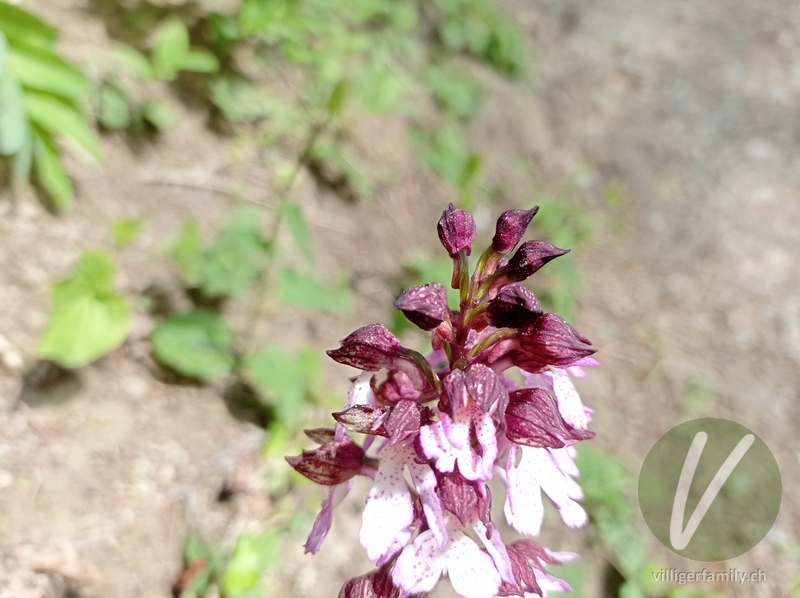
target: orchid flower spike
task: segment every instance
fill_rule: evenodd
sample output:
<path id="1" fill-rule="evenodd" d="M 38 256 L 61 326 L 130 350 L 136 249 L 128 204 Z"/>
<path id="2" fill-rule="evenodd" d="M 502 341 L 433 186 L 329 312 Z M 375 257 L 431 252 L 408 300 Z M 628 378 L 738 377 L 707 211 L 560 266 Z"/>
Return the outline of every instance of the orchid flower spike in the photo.
<path id="1" fill-rule="evenodd" d="M 520 284 L 550 261 L 568 252 L 543 241 L 527 240 L 517 248 L 538 208 L 505 211 L 498 219 L 492 244 L 484 251 L 470 276 L 468 259 L 477 233 L 471 214 L 450 204 L 438 222 L 438 236 L 455 265 L 451 284 L 461 292 L 458 310 L 449 308 L 445 286 L 432 283 L 404 290 L 394 304 L 412 323 L 432 335 L 433 353 L 426 357 L 403 346 L 398 338 L 379 323 L 358 329 L 327 354 L 336 361 L 360 370 L 343 410 L 333 414 L 336 426 L 305 431 L 320 446 L 286 459 L 300 474 L 329 489 L 305 547 L 307 552 L 316 553 L 330 530 L 334 509 L 347 493 L 355 476 L 371 478 L 359 540 L 376 568 L 344 583 L 338 598 L 400 598 L 428 593 L 445 576 L 459 595 L 470 598 L 543 596 L 547 590 L 572 591 L 568 584 L 546 571 L 549 564 L 570 561 L 578 555 L 552 552 L 528 538 L 506 544 L 492 516 L 489 482 L 497 476 L 504 482 L 503 513 L 508 524 L 522 535 L 537 536 L 543 521 L 543 495 L 547 496 L 567 525 L 574 528 L 587 523 L 576 478 L 575 445 L 594 436 L 588 427 L 592 411 L 582 404 L 571 378 L 584 376 L 583 367 L 597 365 L 590 342 L 557 314 L 545 312 L 533 292 Z M 510 368 L 517 368 L 522 375 L 509 377 Z"/>

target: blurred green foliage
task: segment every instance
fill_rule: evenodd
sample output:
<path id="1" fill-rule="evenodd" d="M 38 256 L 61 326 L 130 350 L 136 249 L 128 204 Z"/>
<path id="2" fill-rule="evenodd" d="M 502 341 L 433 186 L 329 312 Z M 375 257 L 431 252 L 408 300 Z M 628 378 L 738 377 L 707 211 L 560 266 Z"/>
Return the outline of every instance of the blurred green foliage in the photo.
<path id="1" fill-rule="evenodd" d="M 58 35 L 55 29 L 28 11 L 5 2 L 0 2 L 0 159 L 11 159 L 11 185 L 18 189 L 28 182 L 33 174 L 35 182 L 51 208 L 60 211 L 70 208 L 74 197 L 74 188 L 64 168 L 57 142 L 65 138 L 71 138 L 91 156 L 99 160 L 101 152 L 88 121 L 86 109 L 91 87 L 82 73 L 58 53 L 55 47 Z"/>
<path id="2" fill-rule="evenodd" d="M 264 573 L 277 566 L 281 557 L 281 538 L 278 530 L 268 530 L 258 533 L 244 533 L 239 536 L 232 551 L 228 552 L 222 547 L 209 545 L 195 532 L 190 533 L 185 541 L 183 550 L 184 572 L 177 588 L 180 598 L 201 598 L 215 591 L 224 598 L 266 598 L 267 594 L 259 586 Z"/>
<path id="3" fill-rule="evenodd" d="M 177 18 L 169 18 L 158 27 L 153 36 L 152 50 L 146 53 L 126 44 L 118 44 L 110 54 L 97 60 L 92 66 L 96 88 L 94 101 L 97 121 L 108 130 L 125 130 L 135 133 L 142 133 L 150 129 L 157 131 L 168 129 L 175 123 L 174 112 L 164 100 L 150 97 L 142 90 L 154 81 L 171 82 L 181 74 L 188 72 L 209 75 L 217 73 L 220 67 L 217 57 L 207 49 L 192 45 L 187 25 Z"/>
<path id="4" fill-rule="evenodd" d="M 187 288 L 197 291 L 208 300 L 239 297 L 258 277 L 266 262 L 272 241 L 263 234 L 259 223 L 260 215 L 257 210 L 248 208 L 234 211 L 218 233 L 214 241 L 207 245 L 203 244 L 197 222 L 191 219 L 187 222 L 170 249 L 170 254 L 179 265 Z"/>
<path id="5" fill-rule="evenodd" d="M 37 353 L 40 358 L 49 359 L 66 368 L 77 368 L 88 364 L 121 345 L 130 331 L 132 320 L 132 310 L 129 299 L 124 295 L 114 290 L 115 264 L 110 256 L 100 251 L 86 251 L 82 255 L 74 273 L 54 286 L 52 292 L 52 311 L 47 325 L 38 344 Z"/>
<path id="6" fill-rule="evenodd" d="M 150 337 L 154 358 L 187 377 L 205 381 L 211 381 L 229 374 L 235 363 L 233 351 L 234 334 L 219 313 L 205 308 L 197 308 L 187 312 L 169 315 L 159 322 Z"/>

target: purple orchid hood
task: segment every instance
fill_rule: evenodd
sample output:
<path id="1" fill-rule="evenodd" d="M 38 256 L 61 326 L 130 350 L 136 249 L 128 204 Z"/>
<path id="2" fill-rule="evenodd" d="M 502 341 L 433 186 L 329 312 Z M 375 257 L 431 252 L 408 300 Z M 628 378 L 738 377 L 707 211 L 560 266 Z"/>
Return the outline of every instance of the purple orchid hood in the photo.
<path id="1" fill-rule="evenodd" d="M 471 275 L 468 260 L 477 233 L 472 215 L 449 204 L 438 224 L 438 236 L 454 263 L 452 286 L 461 292 L 458 310 L 448 308 L 445 286 L 433 283 L 404 290 L 394 304 L 411 322 L 432 335 L 433 352 L 426 357 L 405 347 L 386 327 L 375 323 L 354 332 L 328 353 L 336 361 L 363 371 L 355 380 L 344 409 L 333 414 L 337 426 L 305 431 L 320 447 L 286 459 L 301 474 L 329 489 L 306 545 L 306 552 L 317 553 L 331 526 L 334 508 L 350 490 L 351 478 L 361 475 L 371 478 L 359 539 L 376 568 L 343 584 L 339 598 L 401 598 L 429 593 L 445 575 L 459 595 L 470 598 L 543 596 L 547 590 L 571 591 L 567 583 L 547 572 L 546 565 L 571 560 L 578 555 L 551 552 L 529 538 L 506 544 L 492 517 L 490 481 L 496 477 L 503 481 L 503 510 L 507 523 L 522 535 L 537 536 L 542 525 L 545 495 L 569 527 L 585 525 L 574 445 L 595 435 L 588 428 L 592 411 L 583 405 L 571 379 L 585 375 L 581 367 L 597 365 L 589 341 L 558 315 L 545 312 L 532 292 L 520 284 L 551 260 L 567 253 L 543 241 L 527 241 L 517 248 L 538 208 L 505 211 L 498 219 L 492 244 L 482 253 Z M 509 377 L 510 368 L 519 368 L 521 376 Z M 349 435 L 362 435 L 360 443 Z"/>

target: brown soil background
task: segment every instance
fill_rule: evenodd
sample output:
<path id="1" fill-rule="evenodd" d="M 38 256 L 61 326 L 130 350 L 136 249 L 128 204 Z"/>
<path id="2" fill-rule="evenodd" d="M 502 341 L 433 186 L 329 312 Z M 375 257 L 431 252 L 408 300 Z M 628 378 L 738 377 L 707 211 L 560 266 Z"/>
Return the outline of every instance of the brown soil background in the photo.
<path id="1" fill-rule="evenodd" d="M 484 110 L 469 135 L 486 157 L 489 185 L 502 183 L 506 197 L 477 211 L 480 238 L 488 240 L 493 220 L 502 209 L 527 206 L 545 195 L 578 204 L 598 223 L 595 241 L 573 254 L 586 276 L 574 323 L 595 342 L 602 365 L 580 384 L 585 402 L 596 409 L 597 444 L 618 454 L 635 473 L 654 440 L 679 421 L 699 414 L 732 418 L 754 429 L 771 447 L 783 472 L 784 498 L 778 521 L 766 539 L 748 554 L 717 568 L 763 569 L 767 583 L 715 588 L 726 596 L 790 597 L 791 578 L 798 573 L 800 415 L 796 407 L 800 385 L 800 233 L 800 5 L 796 1 L 708 0 L 638 1 L 512 0 L 502 3 L 524 29 L 531 67 L 524 83 L 510 83 L 480 70 L 488 89 Z M 177 127 L 136 153 L 114 135 L 103 139 L 106 162 L 98 167 L 70 154 L 79 196 L 74 212 L 55 219 L 29 195 L 0 204 L 0 597 L 65 596 L 63 578 L 72 579 L 80 597 L 165 597 L 180 571 L 180 545 L 189 526 L 218 541 L 279 517 L 262 489 L 270 468 L 261 460 L 262 431 L 229 415 L 216 388 L 168 385 L 152 377 L 143 341 L 153 323 L 143 316 L 126 346 L 50 390 L 36 390 L 24 382 L 48 312 L 50 284 L 68 273 L 83 248 L 108 246 L 110 224 L 124 217 L 142 217 L 148 224 L 134 251 L 121 252 L 121 288 L 137 293 L 152 282 L 175 286 L 177 274 L 162 252 L 190 214 L 212 231 L 240 196 L 269 202 L 274 174 L 237 142 L 210 133 L 201 114 L 184 109 Z M 358 325 L 386 319 L 400 265 L 415 252 L 436 250 L 435 221 L 452 193 L 417 164 L 400 122 L 363 117 L 355 121 L 351 141 L 385 177 L 375 199 L 354 206 L 319 190 L 310 180 L 301 180 L 297 194 L 313 225 L 321 272 L 355 271 L 356 316 L 349 321 L 328 315 L 312 316 L 268 304 L 256 337 L 293 346 L 307 341 L 328 349 Z M 358 515 L 365 491 L 362 484 L 340 508 L 330 537 L 317 557 L 302 556 L 302 534 L 285 538 L 284 561 L 266 582 L 273 596 L 333 597 L 343 580 L 369 568 L 357 542 Z M 63 52 L 80 63 L 110 44 L 103 23 L 74 0 L 39 0 L 23 3 L 61 26 Z M 546 538 L 553 549 L 580 545 L 580 534 L 554 530 Z M 345 393 L 349 371 L 329 363 L 329 388 Z M 690 413 L 683 399 L 700 384 L 709 398 Z M 611 214 L 605 195 L 612 186 L 622 191 L 623 207 Z M 688 571 L 703 565 L 670 560 L 668 551 L 653 545 L 655 556 Z M 298 490 L 298 505 L 319 500 L 321 493 L 309 485 Z M 325 413 L 308 413 L 309 427 L 327 423 Z M 216 501 L 224 485 L 235 490 L 231 501 Z M 604 555 L 589 553 L 587 559 L 596 573 Z M 246 313 L 231 313 L 234 323 L 242 326 Z"/>

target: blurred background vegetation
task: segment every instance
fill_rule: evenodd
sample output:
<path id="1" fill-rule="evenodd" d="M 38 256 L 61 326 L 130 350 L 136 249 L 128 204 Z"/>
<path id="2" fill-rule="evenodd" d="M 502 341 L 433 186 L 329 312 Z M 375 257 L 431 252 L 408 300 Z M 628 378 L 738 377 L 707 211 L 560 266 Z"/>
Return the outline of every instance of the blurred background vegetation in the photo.
<path id="1" fill-rule="evenodd" d="M 78 380 L 77 393 L 93 394 L 81 382 L 129 360 L 146 392 L 160 396 L 185 389 L 214 396 L 225 408 L 218 425 L 260 429 L 254 491 L 269 505 L 245 526 L 236 517 L 213 527 L 184 516 L 169 535 L 149 538 L 177 556 L 171 570 L 154 581 L 138 570 L 139 587 L 162 587 L 166 576 L 175 596 L 280 596 L 301 587 L 275 573 L 282 568 L 300 575 L 284 547 L 302 543 L 320 499 L 283 463 L 282 456 L 303 449 L 301 429 L 319 424 L 343 401 L 346 374 L 324 362 L 322 350 L 368 314 L 421 348 L 425 344 L 390 307 L 401 287 L 449 279 L 450 261 L 435 245 L 435 217 L 449 200 L 476 213 L 483 237 L 488 239 L 494 217 L 504 209 L 539 204 L 535 235 L 574 252 L 543 271 L 535 290 L 547 309 L 559 312 L 598 342 L 603 363 L 603 340 L 609 341 L 612 365 L 620 336 L 582 304 L 587 276 L 580 257 L 623 238 L 631 221 L 628 191 L 616 175 L 597 177 L 585 162 L 559 178 L 498 138 L 529 135 L 526 128 L 482 136 L 507 110 L 523 120 L 526 107 L 505 103 L 536 80 L 535 57 L 526 45 L 526 9 L 487 0 L 349 0 L 244 0 L 231 2 L 94 0 L 78 7 L 66 2 L 51 11 L 47 2 L 0 3 L 0 182 L 9 230 L 32 213 L 36 228 L 18 235 L 41 235 L 46 296 L 28 308 L 42 312 L 0 331 L 0 362 L 9 372 L 5 413 L 38 406 L 59 411 L 51 399 Z M 579 454 L 590 527 L 565 540 L 587 558 L 557 571 L 574 585 L 577 595 L 685 598 L 731 595 L 726 587 L 671 587 L 651 577 L 670 560 L 649 538 L 635 503 L 635 469 L 642 455 L 599 429 L 598 440 Z M 215 172 L 157 170 L 138 182 L 134 195 L 154 186 L 163 190 L 154 203 L 131 204 L 131 189 L 115 188 L 114 175 L 170 162 L 172 156 L 220 146 L 226 158 Z M 713 413 L 714 391 L 702 374 L 693 373 L 687 389 L 676 391 L 683 415 Z M 93 575 L 77 567 L 51 566 L 53 575 L 75 595 L 92 596 Z M 606 407 L 608 385 L 586 386 L 586 402 L 602 412 Z M 72 225 L 78 233 L 65 257 L 50 260 L 60 241 Z M 213 194 L 226 199 L 187 199 L 163 210 L 171 189 L 184 195 Z M 138 595 L 130 579 L 112 576 L 104 581 L 123 595 Z M 222 504 L 241 492 L 231 474 L 216 492 Z M 10 233 L 5 256 L 29 256 L 30 244 L 15 246 Z M 95 23 L 84 46 L 73 28 Z M 781 550 L 797 561 L 797 543 L 780 541 Z M 16 307 L 24 305 L 25 284 L 20 285 Z M 675 413 L 660 419 L 665 426 L 679 420 Z M 2 464 L 9 472 L 26 464 Z M 581 313 L 598 329 L 582 325 Z M 566 29 L 572 12 L 560 15 Z M 177 417 L 166 410 L 153 418 Z M 91 199 L 93 185 L 104 197 Z"/>

